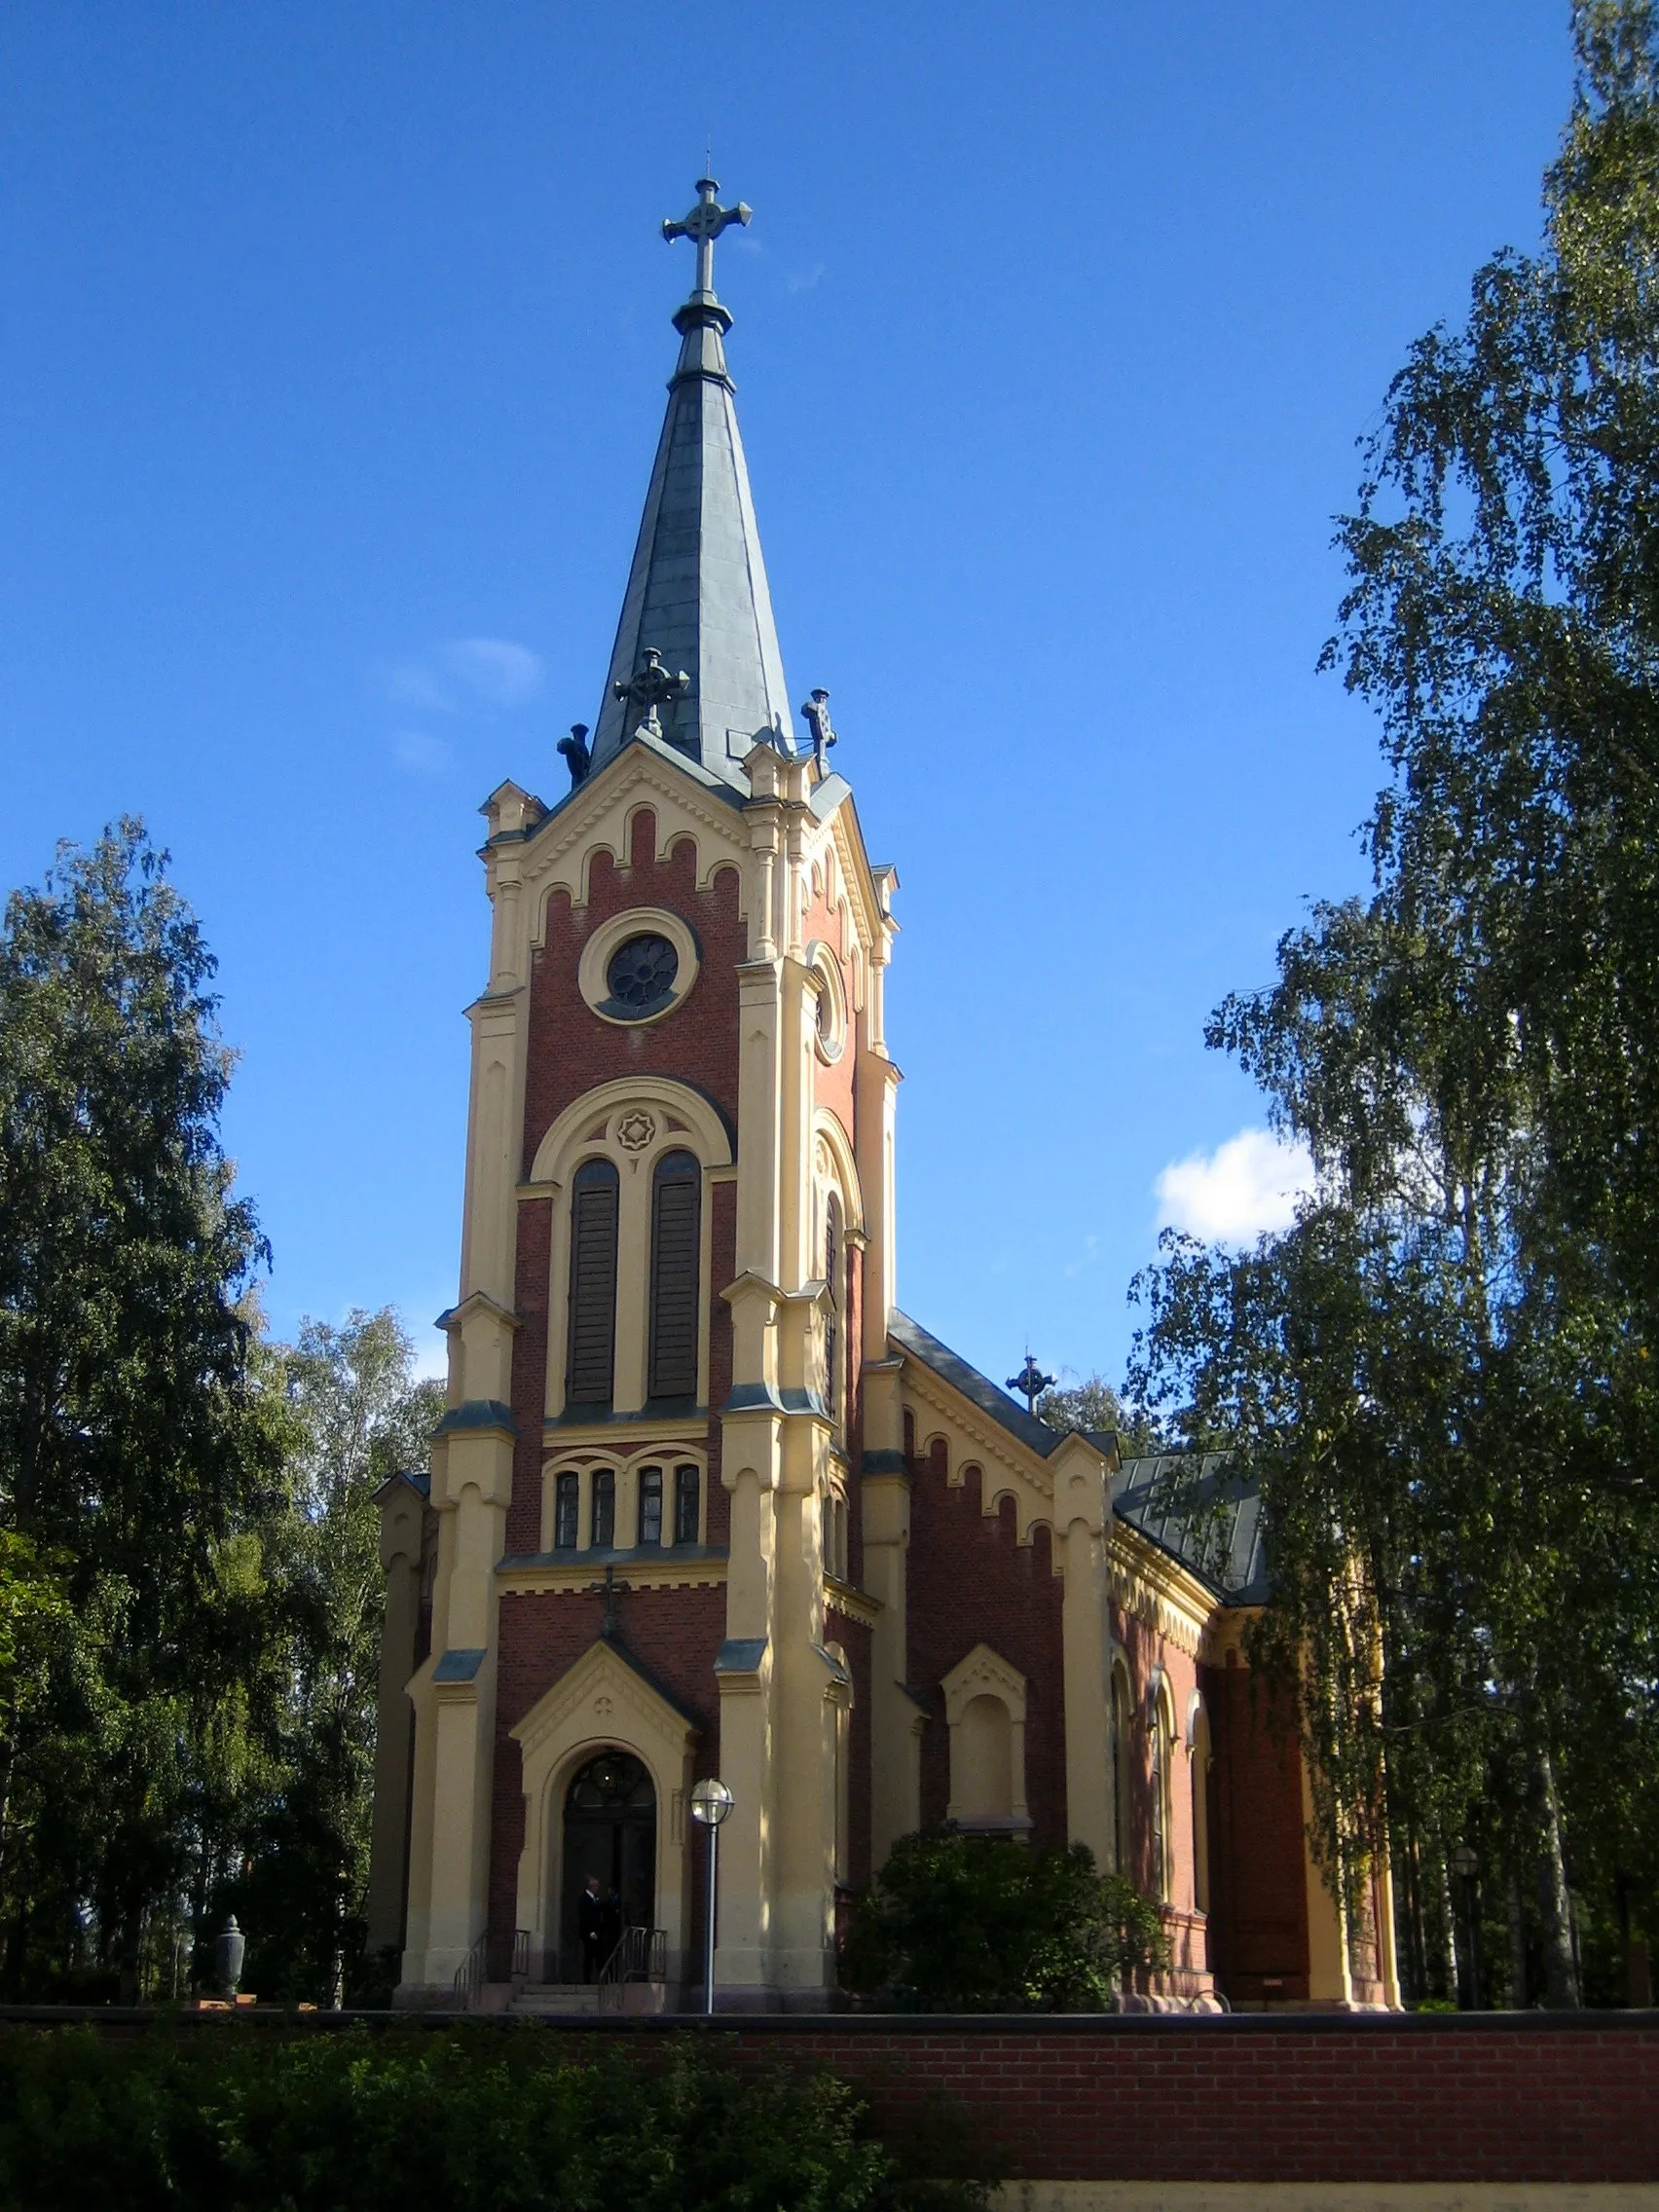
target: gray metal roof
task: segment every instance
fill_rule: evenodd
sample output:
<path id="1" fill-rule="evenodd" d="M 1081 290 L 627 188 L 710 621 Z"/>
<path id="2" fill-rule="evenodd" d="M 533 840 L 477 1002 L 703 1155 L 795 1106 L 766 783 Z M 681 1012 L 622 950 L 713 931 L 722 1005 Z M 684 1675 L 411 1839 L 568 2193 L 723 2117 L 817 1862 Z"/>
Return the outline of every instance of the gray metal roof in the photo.
<path id="1" fill-rule="evenodd" d="M 740 764 L 757 739 L 767 734 L 787 752 L 794 749 L 792 718 L 723 344 L 731 317 L 710 291 L 697 290 L 673 318 L 682 338 L 591 752 L 596 771 L 618 753 L 630 731 L 614 686 L 633 678 L 646 649 L 655 648 L 670 675 L 686 674 L 690 688 L 661 710 L 662 734 L 680 755 L 696 760 L 726 783 L 748 788 Z"/>
<path id="2" fill-rule="evenodd" d="M 941 1378 L 1038 1456 L 1047 1458 L 1064 1440 L 1065 1432 L 1051 1428 L 896 1307 L 889 1314 L 889 1333 L 894 1342 Z"/>
<path id="3" fill-rule="evenodd" d="M 1271 1595 L 1260 1529 L 1260 1496 L 1257 1487 L 1233 1473 L 1226 1454 L 1148 1456 L 1125 1460 L 1112 1482 L 1114 1511 L 1187 1567 L 1228 1604 L 1264 1604 Z"/>

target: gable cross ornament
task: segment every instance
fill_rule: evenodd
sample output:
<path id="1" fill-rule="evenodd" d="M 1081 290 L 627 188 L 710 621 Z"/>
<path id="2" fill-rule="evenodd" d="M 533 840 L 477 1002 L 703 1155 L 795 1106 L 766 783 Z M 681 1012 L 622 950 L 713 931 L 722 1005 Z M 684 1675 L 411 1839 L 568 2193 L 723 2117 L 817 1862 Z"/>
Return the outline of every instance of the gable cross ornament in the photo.
<path id="1" fill-rule="evenodd" d="M 682 237 L 693 240 L 697 248 L 696 285 L 693 298 L 714 300 L 713 254 L 715 240 L 733 223 L 746 227 L 751 222 L 753 210 L 740 201 L 734 207 L 722 208 L 718 203 L 719 184 L 707 175 L 697 181 L 698 202 L 682 219 L 666 219 L 662 225 L 663 238 L 671 242 Z"/>
<path id="2" fill-rule="evenodd" d="M 1007 1386 L 1011 1392 L 1017 1392 L 1026 1396 L 1028 1412 L 1034 1416 L 1036 1402 L 1043 1392 L 1054 1384 L 1055 1377 L 1042 1373 L 1028 1347 L 1023 1369 L 1016 1377 L 1009 1379 Z"/>
<path id="3" fill-rule="evenodd" d="M 621 1641 L 620 1626 L 615 1602 L 617 1594 L 627 1594 L 631 1586 L 627 1581 L 616 1579 L 614 1562 L 607 1562 L 603 1582 L 587 1586 L 585 1594 L 601 1595 L 604 1601 L 600 1637 L 608 1641 Z"/>

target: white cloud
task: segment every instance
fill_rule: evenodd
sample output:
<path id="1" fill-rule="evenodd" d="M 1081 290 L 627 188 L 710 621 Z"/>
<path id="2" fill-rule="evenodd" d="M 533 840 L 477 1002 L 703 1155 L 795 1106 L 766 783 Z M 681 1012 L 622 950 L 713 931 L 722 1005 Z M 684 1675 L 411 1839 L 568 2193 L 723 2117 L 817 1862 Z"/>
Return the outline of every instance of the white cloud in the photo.
<path id="1" fill-rule="evenodd" d="M 442 661 L 451 674 L 489 705 L 514 708 L 535 696 L 541 687 L 544 667 L 539 657 L 527 646 L 505 640 L 477 638 L 451 642 L 442 648 Z"/>
<path id="2" fill-rule="evenodd" d="M 399 731 L 393 736 L 391 743 L 394 756 L 402 767 L 413 774 L 439 775 L 450 765 L 452 756 L 450 747 L 443 741 L 420 731 Z"/>
<path id="3" fill-rule="evenodd" d="M 1200 1151 L 1162 1168 L 1155 1185 L 1161 1219 L 1203 1240 L 1239 1244 L 1292 1225 L 1298 1198 L 1313 1186 L 1312 1161 L 1304 1144 L 1286 1145 L 1264 1128 L 1244 1128 L 1207 1154 Z"/>
<path id="4" fill-rule="evenodd" d="M 819 261 L 788 274 L 785 279 L 786 291 L 791 294 L 797 294 L 815 288 L 825 273 L 825 263 Z"/>

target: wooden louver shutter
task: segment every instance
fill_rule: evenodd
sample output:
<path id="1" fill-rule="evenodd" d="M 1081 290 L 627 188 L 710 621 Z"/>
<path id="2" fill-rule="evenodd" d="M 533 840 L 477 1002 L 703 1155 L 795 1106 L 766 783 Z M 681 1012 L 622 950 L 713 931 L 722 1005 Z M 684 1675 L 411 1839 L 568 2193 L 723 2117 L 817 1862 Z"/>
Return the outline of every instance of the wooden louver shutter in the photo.
<path id="1" fill-rule="evenodd" d="M 653 1198 L 649 1382 L 650 1398 L 695 1398 L 697 1388 L 701 1180 L 699 1164 L 687 1152 L 666 1154 L 655 1170 Z"/>
<path id="2" fill-rule="evenodd" d="M 569 1341 L 566 1398 L 567 1405 L 607 1406 L 612 1400 L 617 1249 L 618 1177 L 614 1163 L 592 1160 L 579 1168 L 572 1183 Z"/>

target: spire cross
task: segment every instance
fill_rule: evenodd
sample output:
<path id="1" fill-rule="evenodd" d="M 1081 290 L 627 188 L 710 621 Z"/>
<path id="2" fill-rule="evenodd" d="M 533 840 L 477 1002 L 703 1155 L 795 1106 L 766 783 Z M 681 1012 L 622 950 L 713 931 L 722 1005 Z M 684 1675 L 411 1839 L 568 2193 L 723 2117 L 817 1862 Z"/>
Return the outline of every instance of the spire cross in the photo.
<path id="1" fill-rule="evenodd" d="M 752 208 L 740 202 L 735 207 L 721 208 L 718 203 L 719 185 L 707 175 L 697 181 L 698 202 L 683 219 L 668 219 L 662 223 L 662 235 L 668 242 L 683 237 L 693 240 L 697 247 L 697 266 L 694 298 L 714 299 L 713 253 L 715 240 L 732 223 L 747 226 L 752 218 Z"/>
<path id="2" fill-rule="evenodd" d="M 642 651 L 639 665 L 632 679 L 613 682 L 612 695 L 626 706 L 624 733 L 627 737 L 643 729 L 656 738 L 662 736 L 658 708 L 688 693 L 690 678 L 683 672 L 672 673 L 663 666 L 659 650 L 646 646 Z"/>

